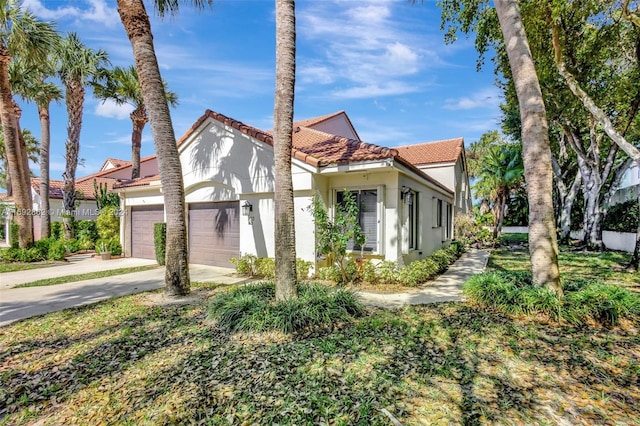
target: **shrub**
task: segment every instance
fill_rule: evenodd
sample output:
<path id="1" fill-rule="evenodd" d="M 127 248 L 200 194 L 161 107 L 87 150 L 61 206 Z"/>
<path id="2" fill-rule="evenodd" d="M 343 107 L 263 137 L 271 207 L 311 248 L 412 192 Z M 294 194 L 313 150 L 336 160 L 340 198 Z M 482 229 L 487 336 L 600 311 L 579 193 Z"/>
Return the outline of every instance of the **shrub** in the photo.
<path id="1" fill-rule="evenodd" d="M 313 327 L 332 327 L 337 322 L 346 321 L 364 314 L 365 310 L 354 294 L 344 289 L 335 290 L 316 283 L 298 284 L 298 298 L 275 303 L 275 286 L 271 281 L 256 284 L 238 287 L 229 292 L 216 296 L 211 302 L 209 309 L 209 316 L 215 319 L 220 327 L 228 332 L 244 331 L 262 332 L 272 330 L 279 330 L 286 333 L 290 333 Z"/>
<path id="2" fill-rule="evenodd" d="M 76 239 L 72 239 L 68 240 L 64 240 L 65 246 L 68 253 L 75 253 L 79 251 L 80 251 L 81 247 L 80 242 Z"/>
<path id="3" fill-rule="evenodd" d="M 99 238 L 96 221 L 90 220 L 81 220 L 74 222 L 75 230 L 75 235 L 78 240 L 82 240 L 94 242 Z"/>
<path id="4" fill-rule="evenodd" d="M 495 242 L 491 231 L 483 227 L 482 221 L 476 221 L 472 213 L 469 212 L 465 214 L 457 214 L 454 218 L 454 235 L 457 240 L 465 246 L 477 245 L 483 247 L 493 246 Z M 491 213 L 487 214 L 492 217 Z"/>
<path id="5" fill-rule="evenodd" d="M 463 288 L 465 293 L 470 299 L 487 307 L 509 314 L 544 314 L 556 320 L 563 319 L 572 324 L 579 324 L 590 319 L 606 325 L 616 325 L 621 318 L 636 316 L 640 314 L 640 296 L 618 286 L 585 280 L 571 281 L 565 285 L 565 297 L 561 299 L 545 288 L 532 286 L 530 273 L 524 272 L 517 273 L 505 272 L 490 272 L 474 276 L 469 279 Z"/>
<path id="6" fill-rule="evenodd" d="M 17 261 L 18 254 L 16 253 L 20 250 L 17 248 L 8 248 L 4 249 L 0 249 L 0 262 L 7 262 L 5 263 L 13 262 Z"/>
<path id="7" fill-rule="evenodd" d="M 378 281 L 391 284 L 398 282 L 398 276 L 399 268 L 397 263 L 392 261 L 382 261 L 376 268 L 376 273 L 380 280 Z"/>
<path id="8" fill-rule="evenodd" d="M 307 261 L 305 261 L 301 259 L 296 259 L 296 266 L 297 278 L 298 282 L 303 281 L 309 279 L 309 276 L 312 265 L 313 267 L 313 262 Z"/>
<path id="9" fill-rule="evenodd" d="M 603 229 L 611 231 L 635 233 L 637 230 L 640 214 L 637 197 L 635 199 L 620 203 L 610 207 L 603 221 Z"/>
<path id="10" fill-rule="evenodd" d="M 119 238 L 120 218 L 117 207 L 107 206 L 101 209 L 96 221 L 98 234 L 101 239 L 106 240 L 115 239 Z"/>
<path id="11" fill-rule="evenodd" d="M 62 228 L 62 224 L 63 223 L 54 221 L 55 222 L 51 222 L 51 237 L 55 240 L 61 239 L 63 235 Z"/>
<path id="12" fill-rule="evenodd" d="M 40 254 L 43 260 L 48 258 L 49 249 L 51 245 L 55 240 L 54 239 L 50 237 L 51 238 L 42 239 L 34 242 L 34 246 L 33 246 Z"/>
<path id="13" fill-rule="evenodd" d="M 165 265 L 166 243 L 166 223 L 163 222 L 159 223 L 154 223 L 154 244 L 155 254 L 156 260 L 159 265 Z"/>
<path id="14" fill-rule="evenodd" d="M 19 226 L 17 222 L 13 221 L 10 222 L 9 230 L 10 244 L 11 248 L 18 248 L 19 246 Z"/>
<path id="15" fill-rule="evenodd" d="M 618 286 L 599 283 L 592 283 L 587 285 L 575 292 L 567 293 L 565 300 L 567 306 L 564 312 L 565 319 L 571 323 L 576 324 L 582 322 L 586 319 L 591 318 L 601 323 L 609 325 L 617 325 L 621 318 L 636 316 L 640 314 L 640 295 L 633 293 L 628 290 Z"/>
<path id="16" fill-rule="evenodd" d="M 429 280 L 438 274 L 440 268 L 437 262 L 432 258 L 428 258 L 420 261 L 415 261 L 399 270 L 398 277 L 398 281 L 403 285 L 413 287 L 417 286 Z"/>
<path id="17" fill-rule="evenodd" d="M 56 260 L 60 261 L 65 259 L 66 251 L 65 242 L 62 240 L 54 240 L 50 245 L 48 253 L 48 258 L 51 260 Z"/>
<path id="18" fill-rule="evenodd" d="M 115 256 L 122 254 L 122 247 L 120 243 L 115 237 L 111 239 L 99 239 L 96 243 L 95 248 L 96 254 L 100 254 L 108 252 Z"/>
<path id="19" fill-rule="evenodd" d="M 255 255 L 247 254 L 238 258 L 232 257 L 230 260 L 231 263 L 235 265 L 237 273 L 241 275 L 250 276 L 256 276 L 257 272 L 257 268 L 256 263 L 257 258 Z"/>
<path id="20" fill-rule="evenodd" d="M 271 279 L 275 279 L 275 259 L 271 258 L 257 258 L 255 262 L 256 273 L 255 275 L 262 278 Z"/>

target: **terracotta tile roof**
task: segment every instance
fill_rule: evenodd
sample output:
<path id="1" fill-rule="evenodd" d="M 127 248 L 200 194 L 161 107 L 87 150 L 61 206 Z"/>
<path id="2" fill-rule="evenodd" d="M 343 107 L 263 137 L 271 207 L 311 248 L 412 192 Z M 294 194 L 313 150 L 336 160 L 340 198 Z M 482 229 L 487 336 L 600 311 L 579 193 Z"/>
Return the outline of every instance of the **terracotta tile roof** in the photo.
<path id="1" fill-rule="evenodd" d="M 6 193 L 0 193 L 0 202 L 12 202 L 14 201 L 12 196 L 10 196 Z"/>
<path id="2" fill-rule="evenodd" d="M 391 159 L 403 165 L 448 193 L 452 192 L 439 182 L 424 173 L 414 166 L 414 164 L 401 157 L 398 150 L 330 134 L 299 125 L 303 122 L 296 122 L 292 136 L 293 142 L 292 157 L 296 158 L 315 167 L 343 164 L 351 162 L 372 161 L 387 159 Z M 211 118 L 235 129 L 242 133 L 267 144 L 273 147 L 273 138 L 271 133 L 248 125 L 219 113 L 207 109 L 204 114 L 193 124 L 177 142 L 178 147 L 185 142 L 207 119 Z M 145 177 L 116 184 L 115 188 L 121 188 L 147 185 L 158 178 Z M 342 113 L 343 111 L 312 119 L 304 121 L 309 125 L 316 124 Z"/>
<path id="3" fill-rule="evenodd" d="M 353 162 L 379 160 L 396 157 L 398 153 L 396 150 L 371 144 L 356 140 L 329 134 L 324 132 L 304 127 L 300 127 L 299 131 L 293 133 L 293 156 L 313 165 L 322 167 L 323 166 Z"/>
<path id="4" fill-rule="evenodd" d="M 103 177 L 108 178 L 110 174 L 116 171 L 120 171 L 126 168 L 131 168 L 131 162 L 126 160 L 120 160 L 116 159 L 116 161 L 123 163 L 123 166 L 102 171 L 98 172 L 82 177 L 76 179 L 76 181 L 93 180 L 91 179 Z M 158 156 L 154 154 L 149 156 L 141 158 L 140 162 L 141 164 L 154 159 Z"/>
<path id="5" fill-rule="evenodd" d="M 127 166 L 131 165 L 131 161 L 124 160 L 113 158 L 110 157 L 105 160 L 102 165 L 101 170 L 103 170 L 107 163 L 110 163 L 116 168 Z"/>
<path id="6" fill-rule="evenodd" d="M 81 192 L 83 195 L 83 199 L 90 200 L 95 200 L 93 181 L 95 179 L 98 185 L 103 184 L 107 185 L 108 190 L 112 190 L 114 185 L 119 181 L 114 179 L 104 178 L 96 177 L 98 178 L 91 178 L 85 177 L 82 181 L 76 180 L 75 188 L 77 192 Z M 63 199 L 63 194 L 64 182 L 60 180 L 50 180 L 49 185 L 49 197 L 53 199 Z M 38 194 L 40 190 L 40 178 L 32 178 L 31 182 L 32 187 Z"/>
<path id="7" fill-rule="evenodd" d="M 346 114 L 344 110 L 342 110 L 337 112 L 317 117 L 307 119 L 298 121 L 294 121 L 293 126 L 304 127 L 311 127 L 325 121 L 342 114 Z"/>
<path id="8" fill-rule="evenodd" d="M 450 139 L 425 143 L 396 147 L 401 156 L 412 164 L 417 165 L 455 162 L 463 152 L 464 148 L 464 143 L 463 138 Z"/>
<path id="9" fill-rule="evenodd" d="M 160 180 L 160 177 L 157 173 L 156 175 L 152 175 L 139 178 L 121 181 L 117 183 L 113 186 L 113 189 L 117 189 L 124 188 L 142 186 L 148 186 L 152 182 Z"/>

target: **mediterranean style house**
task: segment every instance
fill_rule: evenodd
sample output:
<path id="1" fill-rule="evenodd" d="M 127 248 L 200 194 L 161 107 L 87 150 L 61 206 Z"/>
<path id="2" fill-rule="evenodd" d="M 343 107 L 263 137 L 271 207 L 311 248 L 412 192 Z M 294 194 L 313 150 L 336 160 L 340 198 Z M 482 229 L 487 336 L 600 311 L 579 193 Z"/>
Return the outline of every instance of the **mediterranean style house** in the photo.
<path id="1" fill-rule="evenodd" d="M 315 194 L 331 214 L 340 203 L 345 190 L 353 192 L 360 208 L 359 222 L 366 236 L 365 244 L 356 250 L 358 254 L 371 259 L 387 260 L 405 264 L 425 257 L 453 240 L 453 215 L 472 209 L 463 138 L 393 147 L 383 147 L 362 141 L 346 113 L 342 111 L 330 115 L 294 122 L 292 168 L 295 203 L 296 256 L 317 263 L 313 216 L 309 208 Z M 261 130 L 208 109 L 178 141 L 185 191 L 190 263 L 229 267 L 230 258 L 248 254 L 264 257 L 274 257 L 274 175 L 273 140 L 270 132 Z M 94 219 L 96 205 L 93 183 L 104 184 L 120 196 L 122 209 L 120 237 L 125 256 L 155 259 L 153 236 L 154 224 L 165 220 L 164 203 L 156 155 L 141 159 L 141 178 L 131 180 L 131 162 L 112 158 L 105 160 L 99 172 L 77 179 L 76 186 L 81 194 L 76 219 Z M 52 180 L 50 191 L 52 221 L 61 220 L 63 182 Z M 35 211 L 40 206 L 39 179 L 33 179 L 32 186 Z M 34 237 L 40 238 L 38 217 L 34 221 Z"/>
<path id="2" fill-rule="evenodd" d="M 471 204 L 463 141 L 458 139 L 392 148 L 367 143 L 361 140 L 346 113 L 340 112 L 294 123 L 292 159 L 292 169 L 295 204 L 296 255 L 305 260 L 317 262 L 313 217 L 309 207 L 315 194 L 331 213 L 341 201 L 344 191 L 350 191 L 356 196 L 360 209 L 359 221 L 367 241 L 356 251 L 368 258 L 394 261 L 403 264 L 424 258 L 437 249 L 447 245 L 453 237 L 453 215 L 470 209 Z M 273 206 L 274 176 L 273 141 L 271 132 L 261 130 L 208 109 L 178 141 L 185 191 L 190 263 L 229 267 L 229 258 L 249 254 L 264 257 L 274 257 L 274 210 Z M 121 241 L 126 256 L 154 258 L 153 223 L 164 222 L 164 199 L 154 156 L 147 160 L 148 166 L 139 179 L 119 181 L 112 188 L 122 198 Z M 122 179 L 116 172 L 121 168 L 115 160 L 110 166 L 105 164 L 103 173 Z"/>

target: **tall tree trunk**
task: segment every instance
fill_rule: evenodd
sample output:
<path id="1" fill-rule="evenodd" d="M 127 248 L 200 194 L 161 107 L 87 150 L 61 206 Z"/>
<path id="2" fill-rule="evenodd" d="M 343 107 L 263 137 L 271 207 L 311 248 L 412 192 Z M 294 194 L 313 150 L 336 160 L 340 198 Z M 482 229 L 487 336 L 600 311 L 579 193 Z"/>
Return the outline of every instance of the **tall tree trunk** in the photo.
<path id="1" fill-rule="evenodd" d="M 582 174 L 578 171 L 570 187 L 568 189 L 564 182 L 560 166 L 552 156 L 552 164 L 556 186 L 558 190 L 558 202 L 559 206 L 558 223 L 558 227 L 560 228 L 559 241 L 562 244 L 567 244 L 570 238 L 571 224 L 571 214 L 574 203 L 582 182 Z"/>
<path id="2" fill-rule="evenodd" d="M 295 21 L 295 0 L 276 0 L 276 80 L 274 114 L 274 134 L 275 190 L 274 200 L 275 206 L 275 274 L 276 300 L 284 300 L 297 297 L 296 274 L 295 221 L 293 186 L 291 168 L 293 115 L 294 109 L 296 40 Z"/>
<path id="3" fill-rule="evenodd" d="M 640 265 L 639 267 L 640 259 L 640 218 L 638 218 L 638 224 L 636 232 L 636 240 L 635 247 L 632 258 L 630 263 L 630 267 L 636 271 L 640 271 Z M 639 212 L 640 210 L 640 190 L 638 193 L 638 199 L 637 197 Z"/>
<path id="4" fill-rule="evenodd" d="M 33 207 L 31 193 L 29 169 L 24 167 L 29 162 L 23 158 L 27 156 L 26 149 L 22 149 L 18 122 L 15 112 L 13 99 L 8 74 L 8 67 L 11 57 L 4 44 L 0 40 L 0 119 L 3 129 L 8 174 L 10 174 L 11 186 L 16 208 L 15 219 L 19 227 L 19 247 L 24 248 L 32 244 L 33 240 L 33 218 L 29 213 Z"/>
<path id="5" fill-rule="evenodd" d="M 502 194 L 498 195 L 496 208 L 497 212 L 496 222 L 494 226 L 493 238 L 496 239 L 500 236 L 503 224 L 506 209 L 507 205 L 507 199 L 508 195 Z"/>
<path id="6" fill-rule="evenodd" d="M 132 123 L 132 161 L 132 173 L 131 178 L 135 179 L 140 177 L 140 158 L 142 134 L 144 127 L 148 121 L 148 119 L 144 105 L 142 105 L 131 112 L 130 116 Z"/>
<path id="7" fill-rule="evenodd" d="M 144 103 L 147 110 L 157 157 L 164 197 L 167 222 L 166 231 L 166 255 L 165 294 L 170 295 L 187 295 L 190 291 L 190 282 L 188 264 L 188 250 L 186 236 L 186 226 L 184 192 L 182 170 L 164 87 L 155 53 L 150 22 L 142 0 L 117 0 L 118 12 L 132 46 L 135 61 Z"/>
<path id="8" fill-rule="evenodd" d="M 519 102 L 522 126 L 523 158 L 529 206 L 529 247 L 532 266 L 533 284 L 540 286 L 545 286 L 559 296 L 563 294 L 559 275 L 558 258 L 558 249 L 553 208 L 552 192 L 552 172 L 551 157 L 545 108 L 540 87 L 517 1 L 513 0 L 495 0 L 495 6 L 502 31 Z"/>
<path id="9" fill-rule="evenodd" d="M 65 145 L 66 150 L 65 157 L 66 162 L 63 177 L 63 206 L 64 212 L 63 217 L 64 235 L 65 239 L 74 239 L 74 234 L 73 223 L 76 199 L 75 180 L 80 148 L 80 138 L 83 116 L 84 97 L 85 91 L 83 84 L 78 81 L 70 80 L 65 82 L 66 88 L 66 105 L 68 116 L 67 139 Z"/>
<path id="10" fill-rule="evenodd" d="M 40 120 L 41 130 L 40 159 L 40 192 L 41 204 L 40 208 L 41 222 L 41 236 L 43 239 L 50 237 L 50 214 L 49 187 L 50 173 L 49 169 L 50 159 L 50 155 L 49 151 L 50 145 L 50 126 L 49 103 L 45 105 L 38 105 L 38 111 Z"/>

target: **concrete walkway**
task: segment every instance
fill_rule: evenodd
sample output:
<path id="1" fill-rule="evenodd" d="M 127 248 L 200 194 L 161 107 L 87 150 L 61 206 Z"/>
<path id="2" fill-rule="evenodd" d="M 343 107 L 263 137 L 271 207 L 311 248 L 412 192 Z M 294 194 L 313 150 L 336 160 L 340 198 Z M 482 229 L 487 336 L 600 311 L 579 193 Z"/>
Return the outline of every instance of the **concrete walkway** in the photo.
<path id="1" fill-rule="evenodd" d="M 0 327 L 19 320 L 71 307 L 94 303 L 106 299 L 160 288 L 164 287 L 164 267 L 151 270 L 52 286 L 17 288 L 10 288 L 15 285 L 49 277 L 56 277 L 116 268 L 155 264 L 151 260 L 128 258 L 106 261 L 97 260 L 86 256 L 73 259 L 68 264 L 32 270 L 2 274 L 0 278 Z M 367 305 L 388 308 L 396 308 L 410 304 L 422 304 L 462 300 L 461 287 L 470 276 L 483 272 L 490 252 L 479 250 L 472 250 L 466 253 L 443 274 L 427 287 L 409 293 L 385 294 L 359 292 L 360 299 Z M 203 281 L 227 284 L 240 284 L 251 280 L 244 277 L 236 277 L 233 269 L 199 265 L 190 265 L 191 281 Z"/>
<path id="2" fill-rule="evenodd" d="M 107 261 L 103 261 L 99 258 L 92 257 L 92 254 L 82 254 L 69 257 L 65 263 L 57 263 L 47 267 L 28 270 L 4 273 L 0 273 L 0 289 L 4 289 L 11 288 L 17 285 L 32 282 L 43 279 L 60 277 L 116 269 L 152 265 L 157 265 L 155 260 L 135 258 L 115 258 Z"/>
<path id="3" fill-rule="evenodd" d="M 411 292 L 404 293 L 386 294 L 362 292 L 357 292 L 363 303 L 367 305 L 385 308 L 397 308 L 407 305 L 413 305 L 463 300 L 462 286 L 467 279 L 472 276 L 483 272 L 486 266 L 489 255 L 488 251 L 472 249 L 465 253 L 443 274 L 437 278 L 427 287 Z"/>
<path id="4" fill-rule="evenodd" d="M 164 267 L 151 270 L 52 286 L 17 288 L 0 287 L 0 327 L 19 320 L 71 307 L 89 304 L 115 297 L 161 288 L 164 286 Z M 192 281 L 207 281 L 228 284 L 236 284 L 247 282 L 247 278 L 234 276 L 235 270 L 231 269 L 200 265 L 190 265 L 190 276 Z M 70 265 L 63 265 L 49 268 L 39 269 L 41 275 L 37 279 L 53 276 L 48 271 L 61 271 Z M 95 270 L 103 270 L 106 265 L 117 260 L 101 262 L 97 260 L 91 259 L 94 263 L 83 267 L 88 269 L 92 264 Z M 144 264 L 144 259 L 131 259 L 129 265 L 139 263 Z M 76 274 L 79 269 L 67 270 L 66 275 Z M 4 282 L 5 273 L 1 278 Z M 35 281 L 30 279 L 23 282 Z"/>

